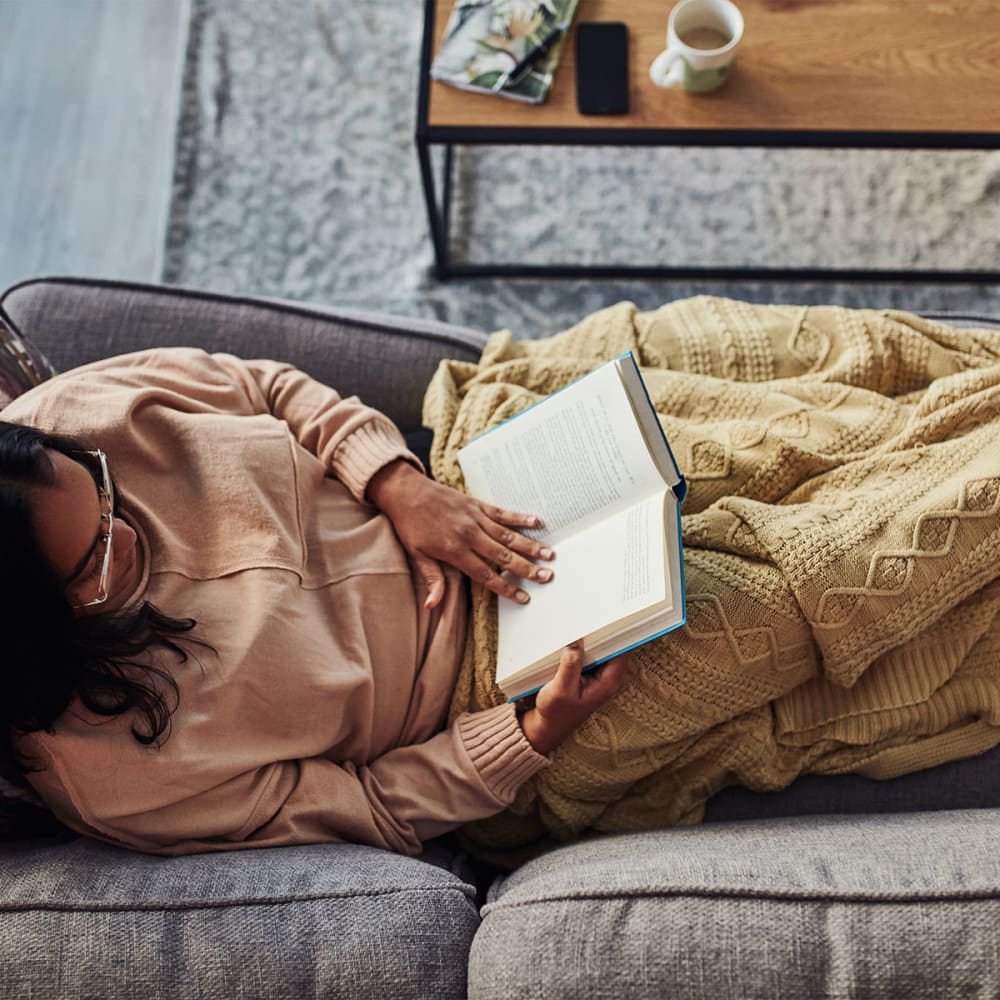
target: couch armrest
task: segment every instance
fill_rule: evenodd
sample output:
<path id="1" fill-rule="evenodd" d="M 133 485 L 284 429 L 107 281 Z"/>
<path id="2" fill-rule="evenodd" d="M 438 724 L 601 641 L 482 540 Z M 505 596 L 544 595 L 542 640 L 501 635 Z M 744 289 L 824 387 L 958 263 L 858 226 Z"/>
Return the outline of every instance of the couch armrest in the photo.
<path id="1" fill-rule="evenodd" d="M 26 337 L 30 338 L 60 371 L 105 357 L 156 346 L 192 346 L 232 353 L 245 358 L 268 358 L 289 362 L 345 394 L 355 394 L 393 419 L 405 432 L 419 428 L 423 393 L 440 360 L 447 358 L 477 361 L 486 338 L 482 332 L 425 319 L 394 316 L 370 311 L 324 308 L 280 299 L 226 295 L 170 286 L 65 277 L 33 279 L 13 286 L 0 296 L 0 307 Z"/>

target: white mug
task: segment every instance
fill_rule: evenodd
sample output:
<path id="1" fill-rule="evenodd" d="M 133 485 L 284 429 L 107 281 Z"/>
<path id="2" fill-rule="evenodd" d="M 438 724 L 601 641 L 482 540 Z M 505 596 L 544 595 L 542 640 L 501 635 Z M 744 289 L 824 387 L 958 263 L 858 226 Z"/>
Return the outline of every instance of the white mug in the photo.
<path id="1" fill-rule="evenodd" d="M 722 85 L 730 74 L 736 50 L 744 32 L 744 20 L 737 6 L 729 0 L 683 0 L 672 9 L 668 19 L 667 48 L 650 65 L 650 77 L 657 86 L 665 88 L 681 86 L 689 93 L 708 93 Z"/>

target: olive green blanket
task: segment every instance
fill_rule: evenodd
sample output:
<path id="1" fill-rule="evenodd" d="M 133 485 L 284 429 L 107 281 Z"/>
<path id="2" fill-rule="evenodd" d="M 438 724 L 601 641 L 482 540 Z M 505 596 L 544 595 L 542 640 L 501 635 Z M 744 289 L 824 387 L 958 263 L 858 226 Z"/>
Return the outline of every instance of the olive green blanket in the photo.
<path id="1" fill-rule="evenodd" d="M 689 490 L 683 509 L 688 624 L 633 652 L 634 670 L 620 695 L 583 725 L 501 815 L 467 826 L 462 834 L 475 852 L 509 864 L 586 831 L 631 831 L 699 821 L 707 798 L 733 782 L 759 791 L 780 789 L 802 773 L 857 773 L 883 779 L 985 751 L 1000 739 L 1000 333 L 954 329 L 905 313 L 821 307 L 763 306 L 700 296 L 644 313 L 626 302 L 593 314 L 568 331 L 544 340 L 518 342 L 506 331 L 492 335 L 479 363 L 443 362 L 425 398 L 425 423 L 434 430 L 432 472 L 441 481 L 463 489 L 456 453 L 468 440 L 621 352 L 634 351 Z M 474 586 L 469 640 L 452 707 L 453 713 L 496 705 L 504 699 L 493 683 L 496 620 L 494 596 Z"/>

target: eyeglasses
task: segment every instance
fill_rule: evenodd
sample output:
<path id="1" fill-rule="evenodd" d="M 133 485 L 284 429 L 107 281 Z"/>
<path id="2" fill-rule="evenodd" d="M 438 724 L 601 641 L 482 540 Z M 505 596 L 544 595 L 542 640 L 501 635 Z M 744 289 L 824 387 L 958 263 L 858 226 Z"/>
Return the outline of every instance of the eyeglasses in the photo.
<path id="1" fill-rule="evenodd" d="M 78 453 L 95 458 L 100 465 L 101 481 L 97 484 L 99 500 L 101 505 L 101 521 L 106 523 L 106 529 L 99 538 L 94 553 L 100 560 L 101 567 L 97 587 L 97 595 L 94 599 L 72 606 L 77 609 L 103 604 L 109 597 L 107 585 L 112 547 L 112 540 L 114 525 L 114 489 L 105 453 L 99 450 Z M 93 467 L 92 472 L 98 471 Z"/>

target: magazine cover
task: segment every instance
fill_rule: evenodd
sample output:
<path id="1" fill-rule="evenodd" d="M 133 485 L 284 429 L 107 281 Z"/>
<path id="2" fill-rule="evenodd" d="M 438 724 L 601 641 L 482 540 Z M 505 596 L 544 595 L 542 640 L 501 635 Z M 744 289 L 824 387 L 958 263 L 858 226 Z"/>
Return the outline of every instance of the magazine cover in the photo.
<path id="1" fill-rule="evenodd" d="M 462 89 L 498 95 L 531 103 L 542 103 L 546 98 L 578 0 L 456 0 L 440 49 L 430 71 L 434 78 Z"/>

